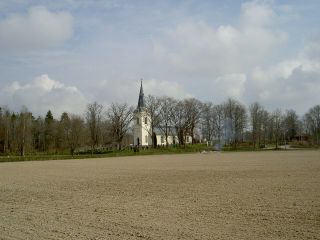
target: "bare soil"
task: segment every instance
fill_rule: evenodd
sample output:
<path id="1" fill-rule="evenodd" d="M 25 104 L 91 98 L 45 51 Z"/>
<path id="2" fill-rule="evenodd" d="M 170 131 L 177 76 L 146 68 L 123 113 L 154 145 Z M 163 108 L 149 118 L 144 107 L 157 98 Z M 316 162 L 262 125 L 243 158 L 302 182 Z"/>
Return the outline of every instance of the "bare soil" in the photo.
<path id="1" fill-rule="evenodd" d="M 98 159 L 0 163 L 0 239 L 256 239 L 320 239 L 320 151 L 275 151 L 269 152 L 221 153 L 127 157 Z"/>

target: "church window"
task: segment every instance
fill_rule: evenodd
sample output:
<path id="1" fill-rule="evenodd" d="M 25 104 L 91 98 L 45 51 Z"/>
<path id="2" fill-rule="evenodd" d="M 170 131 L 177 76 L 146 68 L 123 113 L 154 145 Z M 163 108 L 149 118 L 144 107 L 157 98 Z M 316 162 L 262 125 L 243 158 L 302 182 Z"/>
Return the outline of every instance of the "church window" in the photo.
<path id="1" fill-rule="evenodd" d="M 137 118 L 137 124 L 139 124 L 139 118 Z"/>
<path id="2" fill-rule="evenodd" d="M 145 117 L 145 124 L 147 124 L 147 117 Z"/>

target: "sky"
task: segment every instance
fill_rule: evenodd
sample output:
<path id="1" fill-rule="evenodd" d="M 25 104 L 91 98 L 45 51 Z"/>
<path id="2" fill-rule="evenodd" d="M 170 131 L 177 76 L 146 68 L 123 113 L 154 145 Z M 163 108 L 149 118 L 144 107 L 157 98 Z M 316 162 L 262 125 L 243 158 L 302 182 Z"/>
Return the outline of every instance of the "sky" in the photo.
<path id="1" fill-rule="evenodd" d="M 202 101 L 211 101 L 218 104 L 230 97 L 238 100 L 247 105 L 257 101 L 270 111 L 277 109 L 295 109 L 299 115 L 307 112 L 310 107 L 320 103 L 320 1 L 316 0 L 297 1 L 269 0 L 238 1 L 234 0 L 164 0 L 158 1 L 136 0 L 0 0 L 0 105 L 6 106 L 15 111 L 19 111 L 24 105 L 35 114 L 43 115 L 50 109 L 57 118 L 62 112 L 83 113 L 87 104 L 96 101 L 106 107 L 113 102 L 126 103 L 137 106 L 140 81 L 142 77 L 145 95 L 151 94 L 159 96 L 166 95 L 180 99 L 194 97 Z"/>

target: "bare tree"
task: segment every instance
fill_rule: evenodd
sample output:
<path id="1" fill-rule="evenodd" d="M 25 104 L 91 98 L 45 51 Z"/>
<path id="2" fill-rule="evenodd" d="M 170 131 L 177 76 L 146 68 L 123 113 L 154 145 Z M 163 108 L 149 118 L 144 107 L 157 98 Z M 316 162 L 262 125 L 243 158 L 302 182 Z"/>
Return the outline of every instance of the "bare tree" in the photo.
<path id="1" fill-rule="evenodd" d="M 113 140 L 111 125 L 110 121 L 107 117 L 106 120 L 105 118 L 101 125 L 102 127 L 102 133 L 101 131 L 102 141 L 103 145 L 107 145 L 112 144 Z"/>
<path id="2" fill-rule="evenodd" d="M 200 120 L 202 111 L 202 103 L 198 100 L 194 98 L 190 98 L 184 100 L 185 115 L 187 119 L 187 133 L 191 136 L 192 140 L 192 142 L 193 144 L 195 140 L 194 135 L 195 129 L 197 126 Z"/>
<path id="3" fill-rule="evenodd" d="M 281 138 L 283 127 L 283 115 L 280 109 L 278 109 L 274 111 L 272 115 L 273 129 L 273 134 L 276 146 L 276 149 L 278 149 L 279 142 Z"/>
<path id="4" fill-rule="evenodd" d="M 304 117 L 306 125 L 306 127 L 308 131 L 312 137 L 314 142 L 318 145 L 320 144 L 320 105 L 315 105 L 317 106 L 312 107 L 305 115 Z"/>
<path id="5" fill-rule="evenodd" d="M 93 154 L 94 151 L 98 144 L 99 144 L 100 140 L 101 129 L 102 115 L 103 106 L 99 104 L 95 102 L 91 104 L 88 104 L 86 112 L 86 121 L 89 131 L 90 137 L 91 153 Z"/>
<path id="6" fill-rule="evenodd" d="M 222 104 L 217 104 L 219 105 L 215 105 L 213 109 L 213 113 L 215 117 L 214 118 L 214 134 L 215 136 L 218 140 L 219 144 L 221 144 L 221 139 L 223 135 L 224 119 L 224 108 Z"/>
<path id="7" fill-rule="evenodd" d="M 259 145 L 260 143 L 261 138 L 260 140 L 261 136 L 263 140 L 263 144 L 265 147 L 269 128 L 269 123 L 270 115 L 268 111 L 266 110 L 262 110 L 261 115 L 261 132 L 259 140 Z"/>
<path id="8" fill-rule="evenodd" d="M 299 118 L 295 111 L 295 110 L 290 109 L 292 110 L 287 110 L 285 115 L 284 118 L 285 133 L 288 140 L 290 140 L 294 138 L 297 134 L 298 132 L 299 122 Z"/>
<path id="9" fill-rule="evenodd" d="M 237 143 L 241 140 L 242 142 L 243 138 L 243 134 L 247 124 L 247 114 L 245 106 L 239 102 L 233 99 L 229 98 L 224 104 L 225 124 L 229 133 L 228 139 L 233 143 L 235 149 L 237 147 Z"/>
<path id="10" fill-rule="evenodd" d="M 33 145 L 35 150 L 40 151 L 40 152 L 45 151 L 45 120 L 41 117 L 39 116 L 38 118 L 33 121 L 32 133 L 33 135 Z"/>
<path id="11" fill-rule="evenodd" d="M 260 144 L 262 128 L 263 111 L 263 107 L 258 103 L 256 102 L 252 104 L 251 104 L 249 108 L 250 114 L 251 131 L 252 137 L 253 148 L 255 149 L 256 148 L 256 144 L 257 140 L 260 147 Z"/>
<path id="12" fill-rule="evenodd" d="M 118 146 L 119 151 L 121 148 L 121 144 L 123 139 L 128 132 L 130 128 L 130 124 L 133 117 L 133 107 L 128 107 L 128 105 L 126 104 L 117 104 L 113 103 L 110 107 L 107 112 L 108 119 L 110 123 L 111 131 L 113 137 Z"/>
<path id="13" fill-rule="evenodd" d="M 69 114 L 65 112 L 63 112 L 61 116 L 60 120 L 57 125 L 57 127 L 56 134 L 57 132 L 56 141 L 56 147 L 61 150 L 64 150 L 68 148 L 68 139 L 70 128 L 70 121 Z"/>
<path id="14" fill-rule="evenodd" d="M 80 116 L 73 114 L 69 115 L 68 113 L 64 112 L 61 117 L 58 128 L 59 138 L 60 144 L 58 145 L 64 149 L 68 148 L 70 151 L 71 155 L 74 155 L 75 150 L 82 145 L 85 126 L 84 121 Z"/>
<path id="15" fill-rule="evenodd" d="M 74 155 L 75 150 L 82 145 L 83 141 L 84 131 L 84 121 L 80 116 L 76 115 L 73 114 L 69 119 L 67 139 L 68 144 L 70 151 L 71 154 Z"/>
<path id="16" fill-rule="evenodd" d="M 28 111 L 26 107 L 23 107 L 18 117 L 18 129 L 17 134 L 18 132 L 19 147 L 19 151 L 21 156 L 24 156 L 25 154 L 26 149 L 31 146 L 32 138 L 31 129 L 32 131 L 32 114 Z"/>
<path id="17" fill-rule="evenodd" d="M 18 118 L 19 116 L 13 112 L 10 116 L 10 122 L 9 139 L 9 146 L 10 152 L 15 153 L 19 152 L 19 142 L 18 144 L 19 139 L 19 135 L 18 131 L 19 129 L 19 125 Z"/>
<path id="18" fill-rule="evenodd" d="M 233 143 L 233 142 L 235 138 L 235 131 L 234 120 L 235 116 L 234 115 L 235 107 L 237 103 L 236 101 L 230 98 L 225 102 L 223 103 L 224 111 L 224 122 L 225 120 L 224 128 L 226 129 L 224 129 L 226 141 L 229 143 Z"/>
<path id="19" fill-rule="evenodd" d="M 243 137 L 244 131 L 247 125 L 247 113 L 246 108 L 243 104 L 239 103 L 236 105 L 235 112 L 235 120 L 234 118 L 235 132 L 236 135 L 235 140 L 235 146 L 236 148 L 236 144 L 240 141 L 243 142 Z"/>
<path id="20" fill-rule="evenodd" d="M 184 101 L 173 101 L 173 106 L 171 109 L 171 114 L 170 114 L 173 126 L 174 127 L 178 137 L 179 143 L 179 145 L 184 145 L 185 143 L 185 137 L 187 133 L 188 127 L 188 117 L 186 114 L 186 109 L 184 103 Z"/>
<path id="21" fill-rule="evenodd" d="M 160 99 L 154 96 L 150 95 L 149 94 L 145 100 L 145 109 L 147 113 L 149 123 L 150 129 L 149 127 L 145 128 L 145 129 L 151 137 L 153 147 L 156 147 L 157 143 L 156 144 L 156 139 L 154 131 L 157 126 L 158 128 L 160 121 L 160 109 L 161 103 Z"/>
<path id="22" fill-rule="evenodd" d="M 212 102 L 206 102 L 208 103 L 204 103 L 202 109 L 201 126 L 202 134 L 205 138 L 207 142 L 212 142 L 215 135 L 215 126 L 217 119 L 217 117 L 215 111 L 215 107 Z"/>
<path id="23" fill-rule="evenodd" d="M 173 131 L 172 126 L 172 122 L 173 114 L 172 116 L 174 105 L 175 105 L 175 101 L 173 98 L 167 97 L 163 97 L 159 99 L 160 106 L 159 113 L 159 120 L 158 127 L 165 138 L 166 144 L 168 147 L 168 139 L 169 135 L 173 135 L 173 139 L 175 137 Z M 175 139 L 172 140 L 175 141 Z"/>
<path id="24" fill-rule="evenodd" d="M 3 153 L 8 154 L 9 150 L 10 142 L 10 126 L 11 120 L 10 122 L 11 117 L 11 113 L 9 109 L 5 107 L 0 107 L 0 143 L 1 147 L 0 151 Z"/>

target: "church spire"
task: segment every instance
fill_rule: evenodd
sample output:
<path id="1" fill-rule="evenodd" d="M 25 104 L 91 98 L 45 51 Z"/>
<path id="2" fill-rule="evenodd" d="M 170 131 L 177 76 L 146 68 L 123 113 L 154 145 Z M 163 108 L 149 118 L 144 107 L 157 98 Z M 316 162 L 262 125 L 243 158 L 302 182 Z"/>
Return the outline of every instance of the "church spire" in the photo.
<path id="1" fill-rule="evenodd" d="M 141 83 L 139 97 L 138 103 L 137 110 L 140 111 L 145 107 L 144 98 L 144 94 L 143 89 L 142 80 L 141 78 Z"/>

